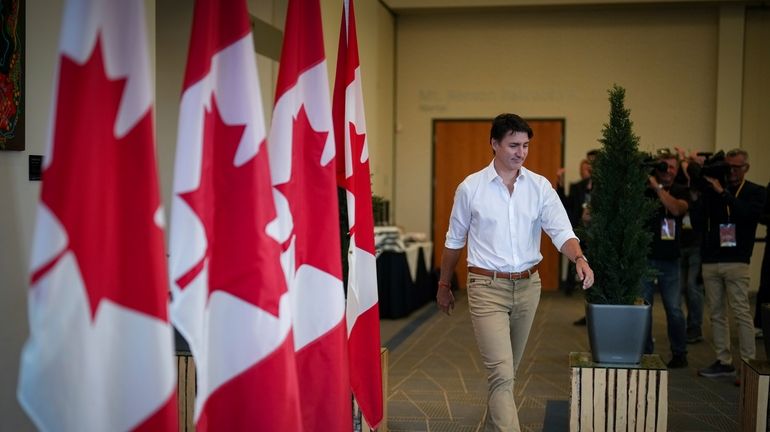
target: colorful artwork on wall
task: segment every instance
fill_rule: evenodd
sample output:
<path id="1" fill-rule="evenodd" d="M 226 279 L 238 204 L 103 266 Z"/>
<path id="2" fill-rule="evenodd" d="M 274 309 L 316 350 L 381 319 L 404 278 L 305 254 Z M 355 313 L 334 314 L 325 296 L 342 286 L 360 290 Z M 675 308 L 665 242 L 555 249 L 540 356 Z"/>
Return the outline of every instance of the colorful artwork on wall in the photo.
<path id="1" fill-rule="evenodd" d="M 0 0 L 0 150 L 15 150 L 20 151 L 25 149 L 24 116 L 24 64 L 25 24 L 25 0 Z"/>

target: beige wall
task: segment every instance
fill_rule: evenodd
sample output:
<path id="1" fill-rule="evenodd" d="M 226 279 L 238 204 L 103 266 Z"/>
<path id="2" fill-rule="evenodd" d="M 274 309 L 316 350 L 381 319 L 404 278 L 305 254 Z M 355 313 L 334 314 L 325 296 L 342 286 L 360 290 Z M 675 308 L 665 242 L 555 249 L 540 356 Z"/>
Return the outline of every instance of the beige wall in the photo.
<path id="1" fill-rule="evenodd" d="M 770 167 L 768 152 L 758 150 L 764 145 L 760 124 L 770 122 L 768 77 L 768 12 L 750 8 L 746 13 L 745 40 L 736 37 L 732 13 L 715 5 L 696 7 L 616 7 L 609 9 L 583 8 L 430 14 L 417 14 L 399 17 L 397 24 L 397 70 L 396 167 L 406 174 L 396 177 L 395 221 L 410 231 L 430 232 L 432 119 L 440 118 L 488 118 L 507 110 L 528 117 L 558 117 L 566 119 L 565 154 L 568 181 L 577 178 L 578 163 L 588 149 L 598 146 L 597 139 L 609 112 L 606 91 L 614 82 L 627 88 L 627 102 L 643 149 L 678 146 L 706 150 L 743 146 L 750 151 L 756 168 L 749 173 L 749 179 L 765 185 L 769 176 L 759 167 Z M 742 138 L 714 144 L 718 124 L 724 130 L 738 130 Z M 720 51 L 726 64 L 739 52 L 746 62 L 721 68 L 722 76 L 717 73 Z M 734 91 L 722 97 L 722 116 L 717 115 L 717 87 Z M 743 74 L 744 85 L 735 87 L 731 76 L 740 81 Z M 483 142 L 468 145 L 487 145 Z"/>
<path id="2" fill-rule="evenodd" d="M 742 145 L 750 154 L 752 167 L 747 176 L 752 180 L 764 186 L 770 179 L 770 137 L 768 133 L 768 124 L 770 124 L 770 10 L 748 9 L 746 16 L 745 41 L 745 65 L 743 79 L 743 88 L 741 141 Z"/>
<path id="3" fill-rule="evenodd" d="M 770 122 L 770 67 L 770 9 L 748 9 L 746 14 L 743 82 L 741 116 L 741 147 L 749 151 L 751 167 L 747 175 L 748 179 L 764 186 L 770 182 L 770 140 L 767 126 Z M 766 245 L 757 243 L 755 247 L 752 262 L 752 289 L 758 286 L 758 277 L 761 265 L 761 258 Z M 761 237 L 765 236 L 767 231 L 765 227 L 760 225 L 757 235 Z"/>
<path id="4" fill-rule="evenodd" d="M 643 148 L 678 146 L 712 149 L 714 145 L 715 75 L 718 10 L 714 8 L 635 8 L 583 9 L 430 15 L 416 15 L 399 18 L 397 29 L 397 77 L 396 164 L 400 172 L 411 173 L 396 179 L 396 222 L 409 230 L 430 232 L 431 124 L 433 118 L 490 118 L 503 111 L 515 112 L 527 117 L 565 118 L 566 122 L 565 153 L 568 181 L 577 178 L 578 163 L 588 149 L 596 147 L 602 126 L 608 117 L 607 91 L 615 82 L 627 89 L 627 103 Z M 485 141 L 467 145 L 489 145 Z M 555 173 L 541 173 L 550 177 Z"/>

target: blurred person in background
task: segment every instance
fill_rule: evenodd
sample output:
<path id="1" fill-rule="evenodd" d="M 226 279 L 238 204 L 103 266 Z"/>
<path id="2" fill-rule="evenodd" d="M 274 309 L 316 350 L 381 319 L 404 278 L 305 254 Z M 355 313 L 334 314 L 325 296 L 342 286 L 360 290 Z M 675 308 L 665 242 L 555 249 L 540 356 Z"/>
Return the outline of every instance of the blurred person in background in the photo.
<path id="1" fill-rule="evenodd" d="M 659 202 L 658 210 L 649 220 L 647 225 L 652 237 L 648 259 L 649 268 L 656 272 L 655 280 L 643 282 L 643 297 L 649 305 L 654 305 L 654 292 L 659 291 L 664 306 L 667 322 L 667 331 L 672 357 L 667 364 L 668 368 L 683 368 L 687 366 L 686 323 L 681 307 L 680 260 L 680 240 L 682 229 L 682 220 L 689 207 L 688 201 L 689 193 L 686 187 L 673 181 L 680 169 L 676 154 L 667 149 L 658 149 L 654 167 L 648 179 L 648 188 L 644 195 Z M 644 353 L 650 354 L 654 353 L 654 344 L 650 327 Z"/>
<path id="2" fill-rule="evenodd" d="M 698 187 L 693 187 L 688 170 L 690 163 L 697 163 L 694 159 L 698 158 L 697 154 L 692 154 L 688 157 L 684 149 L 675 146 L 675 150 L 679 156 L 680 168 L 674 181 L 686 187 L 689 193 L 689 207 L 682 219 L 682 229 L 680 239 L 680 271 L 681 291 L 687 311 L 686 318 L 686 332 L 688 344 L 693 344 L 703 341 L 702 326 L 705 294 L 702 281 L 700 249 L 704 221 L 702 207 L 701 192 Z"/>
<path id="3" fill-rule="evenodd" d="M 580 161 L 580 174 L 581 180 L 571 183 L 569 187 L 569 195 L 564 194 L 564 186 L 563 168 L 559 170 L 558 175 L 559 180 L 556 188 L 562 202 L 566 210 L 572 226 L 579 238 L 584 237 L 582 234 L 590 220 L 589 206 L 593 184 L 591 178 L 593 161 L 594 161 L 599 150 L 594 148 L 586 153 L 586 158 Z M 566 295 L 571 295 L 576 289 L 578 282 L 575 277 L 576 273 L 575 265 L 571 261 L 568 265 L 565 283 L 563 288 Z M 582 317 L 572 323 L 576 325 L 586 325 L 585 317 Z M 580 239 L 580 245 L 584 252 L 586 251 L 588 246 L 584 239 Z"/>
<path id="4" fill-rule="evenodd" d="M 729 151 L 723 160 L 728 173 L 723 179 L 709 176 L 715 163 L 705 162 L 703 167 L 705 186 L 702 191 L 703 209 L 706 221 L 701 252 L 703 278 L 706 302 L 710 315 L 716 360 L 709 366 L 698 370 L 698 375 L 710 378 L 724 376 L 733 376 L 737 373 L 733 363 L 727 307 L 730 307 L 737 325 L 741 359 L 755 359 L 755 334 L 749 299 L 750 273 L 749 267 L 757 225 L 765 205 L 766 191 L 764 187 L 746 180 L 745 176 L 749 169 L 749 155 L 745 150 L 737 148 Z"/>

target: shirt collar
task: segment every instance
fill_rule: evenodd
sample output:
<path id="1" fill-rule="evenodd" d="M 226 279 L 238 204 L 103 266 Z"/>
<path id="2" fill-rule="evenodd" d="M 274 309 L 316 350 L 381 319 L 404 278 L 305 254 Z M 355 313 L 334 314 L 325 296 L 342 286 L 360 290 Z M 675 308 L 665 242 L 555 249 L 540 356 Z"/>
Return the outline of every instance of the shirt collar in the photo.
<path id="1" fill-rule="evenodd" d="M 486 183 L 490 182 L 499 177 L 494 167 L 494 159 L 483 171 L 484 179 Z M 523 165 L 520 169 L 519 175 L 516 180 L 517 182 L 529 176 L 529 172 Z"/>

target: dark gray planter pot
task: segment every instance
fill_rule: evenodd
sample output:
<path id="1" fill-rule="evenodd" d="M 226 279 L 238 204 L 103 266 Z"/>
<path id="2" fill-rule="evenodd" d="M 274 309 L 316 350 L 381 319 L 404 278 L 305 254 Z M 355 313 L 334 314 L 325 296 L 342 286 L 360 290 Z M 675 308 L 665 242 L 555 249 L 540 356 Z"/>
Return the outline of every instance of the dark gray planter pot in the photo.
<path id="1" fill-rule="evenodd" d="M 641 360 L 651 321 L 651 308 L 650 304 L 640 305 L 614 305 L 586 303 L 586 316 L 589 341 L 594 362 L 599 363 L 624 364 L 638 364 Z"/>

